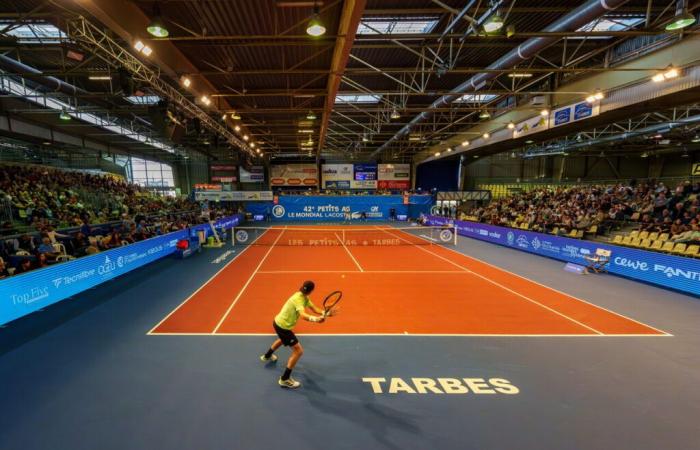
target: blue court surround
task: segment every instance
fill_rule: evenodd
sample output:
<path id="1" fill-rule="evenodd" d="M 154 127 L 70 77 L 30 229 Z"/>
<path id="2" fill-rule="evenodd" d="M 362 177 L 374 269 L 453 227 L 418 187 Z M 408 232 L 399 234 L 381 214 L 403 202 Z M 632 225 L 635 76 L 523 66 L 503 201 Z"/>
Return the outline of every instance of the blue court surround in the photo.
<path id="1" fill-rule="evenodd" d="M 560 262 L 465 238 L 458 250 L 670 332 L 674 337 L 634 338 L 612 337 L 530 338 L 520 337 L 301 337 L 306 352 L 295 374 L 305 387 L 298 391 L 283 391 L 275 384 L 283 365 L 263 366 L 257 358 L 271 337 L 179 336 L 146 336 L 149 329 L 223 266 L 211 262 L 232 248 L 210 249 L 187 260 L 163 259 L 43 311 L 21 319 L 0 330 L 0 447 L 4 450 L 62 449 L 300 449 L 606 449 L 697 449 L 700 408 L 700 305 L 694 298 L 616 277 L 571 275 L 562 271 Z M 374 394 L 361 377 L 454 377 L 507 378 L 520 389 L 519 395 Z M 427 300 L 425 316 L 443 313 Z"/>

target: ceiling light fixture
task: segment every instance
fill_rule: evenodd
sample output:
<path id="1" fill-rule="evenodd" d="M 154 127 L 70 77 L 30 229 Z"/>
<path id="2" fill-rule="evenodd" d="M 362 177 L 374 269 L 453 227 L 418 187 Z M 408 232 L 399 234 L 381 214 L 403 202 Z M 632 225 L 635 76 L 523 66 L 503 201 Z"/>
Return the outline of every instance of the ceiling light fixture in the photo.
<path id="1" fill-rule="evenodd" d="M 434 155 L 435 157 L 439 157 L 440 156 L 440 152 L 436 152 Z"/>
<path id="2" fill-rule="evenodd" d="M 317 118 L 314 112 L 313 111 L 309 111 L 306 117 L 306 119 L 311 120 L 315 120 Z"/>
<path id="3" fill-rule="evenodd" d="M 470 142 L 467 140 L 464 141 L 460 144 L 464 147 L 466 147 L 470 145 Z"/>
<path id="4" fill-rule="evenodd" d="M 245 133 L 242 137 L 244 141 L 248 141 L 249 140 L 249 136 L 246 134 Z"/>
<path id="5" fill-rule="evenodd" d="M 235 131 L 238 132 L 241 130 L 240 126 L 236 125 L 234 128 Z"/>
<path id="6" fill-rule="evenodd" d="M 231 112 L 231 118 L 234 120 L 240 120 L 241 118 L 241 117 L 237 112 L 233 112 L 232 114 Z"/>
<path id="7" fill-rule="evenodd" d="M 145 45 L 143 49 L 141 51 L 144 55 L 148 57 L 149 56 L 152 54 L 152 48 L 147 45 Z"/>
<path id="8" fill-rule="evenodd" d="M 107 75 L 89 75 L 89 80 L 96 81 L 104 81 L 111 80 L 111 76 Z"/>
<path id="9" fill-rule="evenodd" d="M 187 76 L 182 76 L 181 79 L 181 83 L 184 87 L 189 88 L 191 85 L 191 79 Z"/>
<path id="10" fill-rule="evenodd" d="M 298 131 L 299 133 L 308 134 L 313 134 L 314 130 L 312 129 L 299 129 Z"/>
<path id="11" fill-rule="evenodd" d="M 482 110 L 479 114 L 479 116 L 478 117 L 483 120 L 489 119 L 491 117 L 490 113 L 486 110 Z"/>
<path id="12" fill-rule="evenodd" d="M 484 134 L 483 132 L 482 138 L 486 140 L 490 138 L 490 133 L 486 132 Z"/>
<path id="13" fill-rule="evenodd" d="M 153 18 L 147 28 L 148 33 L 155 37 L 162 38 L 168 37 L 169 33 L 168 29 L 166 28 L 162 19 L 160 10 L 158 2 L 155 2 L 153 8 Z"/>
<path id="14" fill-rule="evenodd" d="M 64 107 L 59 115 L 59 118 L 64 121 L 70 121 L 72 118 L 65 108 Z"/>
<path id="15" fill-rule="evenodd" d="M 681 30 L 695 23 L 696 19 L 694 15 L 688 12 L 687 5 L 683 5 L 677 13 L 675 17 L 665 27 L 665 31 L 674 31 Z"/>
<path id="16" fill-rule="evenodd" d="M 530 78 L 534 75 L 532 73 L 524 72 L 513 72 L 508 74 L 508 77 L 513 78 Z"/>
<path id="17" fill-rule="evenodd" d="M 540 113 L 541 116 L 548 116 L 549 114 L 549 110 L 547 109 L 543 109 Z"/>
<path id="18" fill-rule="evenodd" d="M 503 19 L 497 11 L 496 13 L 489 18 L 483 25 L 483 28 L 486 33 L 495 33 L 499 31 L 504 25 Z"/>
<path id="19" fill-rule="evenodd" d="M 446 150 L 447 153 L 452 152 L 452 148 L 449 148 L 449 146 Z"/>
<path id="20" fill-rule="evenodd" d="M 511 130 L 515 128 L 515 125 L 512 121 L 508 123 L 507 128 Z"/>
<path id="21" fill-rule="evenodd" d="M 400 115 L 396 109 L 397 108 L 394 108 L 391 113 L 390 118 L 393 119 L 399 119 L 400 117 Z"/>
<path id="22" fill-rule="evenodd" d="M 306 30 L 307 34 L 313 37 L 319 37 L 326 33 L 326 29 L 322 22 L 320 18 L 318 6 L 314 0 L 314 11 L 312 16 L 307 26 Z"/>

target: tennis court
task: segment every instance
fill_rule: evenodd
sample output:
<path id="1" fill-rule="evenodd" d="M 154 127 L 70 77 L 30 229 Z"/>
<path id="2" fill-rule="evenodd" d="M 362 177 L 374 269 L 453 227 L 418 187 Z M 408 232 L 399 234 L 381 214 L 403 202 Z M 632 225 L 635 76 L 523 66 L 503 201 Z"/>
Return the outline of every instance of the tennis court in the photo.
<path id="1" fill-rule="evenodd" d="M 550 336 L 669 336 L 664 331 L 556 290 L 455 251 L 456 238 L 450 230 L 429 227 L 397 228 L 385 226 L 363 227 L 321 226 L 309 227 L 239 228 L 236 233 L 247 244 L 239 255 L 218 272 L 152 329 L 149 334 L 234 335 L 272 334 L 271 319 L 279 309 L 280 300 L 285 298 L 306 279 L 313 279 L 317 286 L 316 299 L 334 290 L 344 291 L 343 313 L 319 327 L 309 323 L 299 323 L 298 334 L 359 335 Z"/>

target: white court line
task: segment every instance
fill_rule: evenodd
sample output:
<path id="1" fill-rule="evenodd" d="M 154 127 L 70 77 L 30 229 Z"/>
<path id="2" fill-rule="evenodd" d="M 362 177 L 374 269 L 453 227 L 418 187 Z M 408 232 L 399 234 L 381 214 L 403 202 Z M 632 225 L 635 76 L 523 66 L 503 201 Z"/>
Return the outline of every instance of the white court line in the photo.
<path id="1" fill-rule="evenodd" d="M 334 233 L 337 238 L 341 241 L 343 247 L 351 258 L 359 270 L 360 272 L 364 272 L 364 270 L 354 256 L 350 251 L 345 244 L 344 240 L 340 237 L 339 237 L 337 233 Z"/>
<path id="2" fill-rule="evenodd" d="M 602 335 L 602 332 L 560 312 L 537 301 L 521 293 L 511 289 L 501 284 L 482 275 L 472 271 L 446 258 L 420 246 L 412 244 L 417 248 L 447 261 L 464 270 L 469 272 L 469 273 L 518 296 L 543 308 L 564 318 L 596 333 Z M 395 234 L 391 233 L 386 229 L 378 227 L 380 229 L 395 237 L 397 237 L 409 243 L 411 242 Z"/>
<path id="3" fill-rule="evenodd" d="M 673 336 L 672 334 L 660 329 L 634 319 L 630 317 L 607 308 L 590 302 L 570 294 L 531 279 L 495 265 L 481 259 L 468 255 L 446 246 L 440 246 L 444 249 L 466 258 L 474 260 L 493 268 L 507 273 L 540 286 L 569 297 L 581 302 L 589 305 L 617 316 L 646 327 L 668 336 Z"/>
<path id="4" fill-rule="evenodd" d="M 223 316 L 214 329 L 211 334 L 215 334 L 224 322 L 228 315 L 242 295 L 256 274 L 271 252 L 274 248 L 276 244 L 284 233 L 286 226 L 275 240 L 263 257 L 258 265 L 248 279 L 244 285 L 239 291 L 237 295 Z"/>
<path id="5" fill-rule="evenodd" d="M 212 281 L 250 247 L 252 247 L 252 244 L 263 236 L 268 231 L 265 231 L 258 236 L 253 242 L 244 248 L 227 263 L 189 296 L 174 309 L 168 314 L 151 329 L 146 334 L 150 334 L 170 317 L 186 303 L 192 298 L 207 285 Z"/>
<path id="6" fill-rule="evenodd" d="M 497 337 L 501 338 L 520 337 L 547 338 L 555 337 L 580 338 L 605 338 L 628 337 L 671 337 L 671 335 L 647 334 L 486 334 L 470 333 L 461 334 L 457 333 L 449 334 L 405 333 L 303 333 L 295 333 L 299 336 L 310 337 L 316 336 L 331 337 L 335 336 L 342 337 L 364 337 L 385 336 L 390 337 L 394 336 L 413 337 Z M 154 336 L 160 335 L 167 336 L 204 336 L 208 337 L 217 336 L 248 336 L 252 337 L 261 336 L 275 336 L 275 333 L 218 333 L 214 334 L 210 333 L 153 333 Z"/>
<path id="7" fill-rule="evenodd" d="M 469 272 L 453 270 L 449 271 L 424 271 L 402 270 L 365 270 L 361 273 L 366 274 L 382 273 L 389 274 L 441 274 L 443 273 L 448 274 L 458 274 L 467 275 Z M 309 273 L 309 270 L 276 270 L 272 271 L 258 271 L 258 274 L 280 274 Z M 351 270 L 313 270 L 313 273 L 340 273 L 344 274 L 351 273 L 359 273 Z"/>

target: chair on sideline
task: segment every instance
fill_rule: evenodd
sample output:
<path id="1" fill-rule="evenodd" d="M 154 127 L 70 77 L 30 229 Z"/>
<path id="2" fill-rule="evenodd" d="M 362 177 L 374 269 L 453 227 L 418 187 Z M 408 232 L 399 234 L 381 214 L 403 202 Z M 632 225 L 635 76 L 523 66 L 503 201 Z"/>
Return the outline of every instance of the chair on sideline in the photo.
<path id="1" fill-rule="evenodd" d="M 607 265 L 609 264 L 612 251 L 609 250 L 598 248 L 593 256 L 585 256 L 585 259 L 590 262 L 586 268 L 586 273 L 594 272 L 596 273 L 607 272 Z"/>

